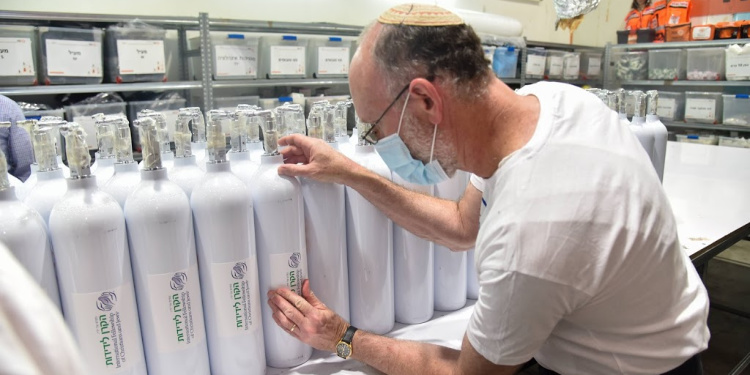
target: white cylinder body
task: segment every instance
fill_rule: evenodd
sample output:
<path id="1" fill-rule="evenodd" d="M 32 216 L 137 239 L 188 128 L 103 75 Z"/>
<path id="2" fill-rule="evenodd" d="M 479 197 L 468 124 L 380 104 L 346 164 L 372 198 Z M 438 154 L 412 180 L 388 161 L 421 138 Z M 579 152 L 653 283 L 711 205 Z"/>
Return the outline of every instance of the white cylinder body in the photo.
<path id="1" fill-rule="evenodd" d="M 255 163 L 259 165 L 261 157 L 264 153 L 263 143 L 259 141 L 257 142 L 246 142 L 247 149 L 250 154 L 250 160 Z"/>
<path id="2" fill-rule="evenodd" d="M 351 325 L 378 334 L 383 334 L 392 330 L 395 322 L 393 252 L 393 226 L 391 220 L 382 212 L 352 188 L 346 186 L 346 215 L 350 301 Z M 355 146 L 354 161 L 387 179 L 391 179 L 391 172 L 371 145 Z"/>
<path id="3" fill-rule="evenodd" d="M 0 242 L 6 245 L 11 252 L 41 287 L 53 303 L 62 311 L 58 285 L 53 256 L 47 233 L 45 222 L 41 216 L 29 206 L 17 200 L 13 187 L 0 192 Z"/>
<path id="4" fill-rule="evenodd" d="M 180 187 L 167 179 L 167 170 L 160 169 L 141 172 L 141 182 L 127 199 L 124 210 L 130 247 L 138 306 L 148 370 L 150 375 L 187 374 L 209 374 L 209 361 L 205 332 L 198 266 L 196 254 L 191 210 L 187 196 Z"/>
<path id="5" fill-rule="evenodd" d="M 414 234 L 394 223 L 393 235 L 394 241 L 393 252 L 395 303 L 395 321 L 406 324 L 416 324 L 428 321 L 434 313 L 434 264 L 433 243 Z M 433 187 L 409 183 L 394 173 L 393 178 L 394 182 L 416 192 L 429 195 L 433 195 Z"/>
<path id="6" fill-rule="evenodd" d="M 302 282 L 307 276 L 307 261 L 304 220 L 304 206 L 300 185 L 296 178 L 279 176 L 277 169 L 284 162 L 281 155 L 265 156 L 261 156 L 261 164 L 249 186 L 253 199 L 256 241 L 260 279 L 260 292 L 264 297 L 269 290 L 281 287 L 287 287 L 300 295 Z M 312 354 L 312 348 L 302 343 L 276 324 L 272 317 L 272 311 L 266 302 L 262 306 L 265 344 L 267 364 L 272 367 L 285 368 L 296 366 L 306 362 Z"/>
<path id="7" fill-rule="evenodd" d="M 205 168 L 202 169 L 197 165 L 195 156 L 190 156 L 188 157 L 177 157 L 174 161 L 174 167 L 168 172 L 169 180 L 173 182 L 183 189 L 189 199 L 192 193 L 193 188 L 202 180 L 205 173 Z"/>
<path id="8" fill-rule="evenodd" d="M 132 273 L 123 213 L 121 208 L 111 196 L 98 190 L 94 177 L 67 180 L 68 190 L 62 200 L 56 204 L 50 215 L 50 234 L 54 248 L 61 296 L 65 318 L 73 334 L 76 338 L 89 373 L 127 375 L 146 374 L 146 365 L 143 351 L 141 333 L 132 277 Z"/>
<path id="9" fill-rule="evenodd" d="M 49 216 L 54 205 L 61 200 L 67 190 L 67 183 L 63 176 L 63 170 L 57 169 L 58 170 L 37 173 L 37 183 L 33 189 L 27 193 L 24 202 L 39 213 L 47 225 L 49 225 Z"/>
<path id="10" fill-rule="evenodd" d="M 113 157 L 109 158 L 103 158 L 96 160 L 97 168 L 90 171 L 96 177 L 99 188 L 100 187 L 104 186 L 114 174 L 114 166 L 116 158 Z"/>
<path id="11" fill-rule="evenodd" d="M 653 165 L 655 166 L 653 153 L 654 147 L 654 134 L 644 126 L 644 118 L 634 117 L 632 121 L 629 125 L 630 129 L 637 138 L 648 155 Z"/>
<path id="12" fill-rule="evenodd" d="M 203 171 L 205 171 L 205 166 L 208 159 L 206 149 L 206 142 L 192 142 L 191 145 L 191 150 L 192 156 L 194 156 L 196 161 L 196 165 Z"/>
<path id="13" fill-rule="evenodd" d="M 441 311 L 453 311 L 465 306 L 467 295 L 467 251 L 453 251 L 447 247 L 434 243 L 434 277 L 435 299 L 435 309 Z M 435 185 L 435 196 L 440 198 L 458 202 L 466 189 L 467 173 L 459 170 L 452 178 L 439 184 Z"/>
<path id="14" fill-rule="evenodd" d="M 23 201 L 27 195 L 29 191 L 31 191 L 35 186 L 38 180 L 37 176 L 38 168 L 38 164 L 34 163 L 30 165 L 30 170 L 31 172 L 28 178 L 19 186 L 15 187 L 15 195 L 19 201 Z"/>
<path id="15" fill-rule="evenodd" d="M 475 300 L 478 299 L 478 289 L 479 291 L 478 275 L 476 270 L 475 259 L 475 249 L 473 248 L 466 252 L 467 254 L 467 298 Z"/>
<path id="16" fill-rule="evenodd" d="M 350 317 L 349 310 L 349 287 L 346 236 L 345 189 L 343 185 L 319 182 L 311 179 L 303 178 L 300 180 L 304 201 L 306 242 L 308 259 L 308 269 L 311 288 L 319 299 L 329 308 L 348 321 Z"/>
<path id="17" fill-rule="evenodd" d="M 647 115 L 646 118 L 645 128 L 650 131 L 654 138 L 653 159 L 657 173 L 661 181 L 663 181 L 668 135 L 668 131 L 665 125 L 660 120 L 658 116 L 654 115 Z"/>
<path id="18" fill-rule="evenodd" d="M 248 152 L 227 152 L 227 158 L 230 162 L 232 172 L 249 188 L 253 178 L 260 165 L 260 159 L 256 162 L 251 160 L 251 154 Z"/>
<path id="19" fill-rule="evenodd" d="M 118 163 L 114 165 L 114 173 L 110 179 L 101 188 L 102 191 L 111 195 L 120 205 L 123 209 L 127 198 L 131 192 L 132 193 L 141 181 L 141 176 L 137 163 Z"/>
<path id="20" fill-rule="evenodd" d="M 266 364 L 261 308 L 266 302 L 260 295 L 252 201 L 246 185 L 230 172 L 230 163 L 209 163 L 202 181 L 194 188 L 191 198 L 199 263 L 212 375 L 255 374 L 265 374 Z"/>
<path id="21" fill-rule="evenodd" d="M 336 138 L 338 146 L 339 151 L 348 157 L 353 158 L 356 143 L 350 143 L 348 136 L 344 135 Z"/>

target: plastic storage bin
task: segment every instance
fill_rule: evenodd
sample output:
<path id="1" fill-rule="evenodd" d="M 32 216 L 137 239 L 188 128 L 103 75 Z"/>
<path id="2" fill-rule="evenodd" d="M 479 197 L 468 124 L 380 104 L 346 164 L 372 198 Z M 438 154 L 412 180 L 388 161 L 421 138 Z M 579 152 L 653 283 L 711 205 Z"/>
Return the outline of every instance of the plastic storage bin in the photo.
<path id="1" fill-rule="evenodd" d="M 482 45 L 483 51 L 485 57 L 489 62 L 489 67 L 492 68 L 492 65 L 494 57 L 494 52 L 496 48 L 496 46 L 484 45 Z"/>
<path id="2" fill-rule="evenodd" d="M 113 83 L 166 81 L 166 69 L 167 63 L 164 45 L 166 36 L 166 30 L 153 27 L 127 27 L 111 26 L 106 31 L 105 64 L 108 81 Z"/>
<path id="3" fill-rule="evenodd" d="M 659 95 L 657 105 L 657 114 L 662 121 L 683 121 L 685 101 L 684 93 L 680 92 L 659 91 L 658 94 Z"/>
<path id="4" fill-rule="evenodd" d="M 65 118 L 65 113 L 64 109 L 55 109 L 51 110 L 40 110 L 24 111 L 23 114 L 26 119 L 29 120 L 31 119 L 38 120 L 45 116 L 54 116 L 58 117 Z"/>
<path id="5" fill-rule="evenodd" d="M 719 136 L 718 146 L 722 146 L 731 147 L 746 148 L 750 148 L 750 140 L 743 138 L 729 137 Z"/>
<path id="6" fill-rule="evenodd" d="M 307 40 L 299 38 L 293 35 L 285 35 L 281 36 L 271 36 L 262 38 L 262 72 L 268 78 L 305 78 L 307 73 L 306 65 L 307 47 Z"/>
<path id="7" fill-rule="evenodd" d="M 577 52 L 569 52 L 564 54 L 563 59 L 563 79 L 570 80 L 575 80 L 579 78 L 580 71 L 580 67 L 581 53 Z"/>
<path id="8" fill-rule="evenodd" d="M 597 79 L 601 77 L 602 65 L 603 60 L 602 53 L 594 52 L 584 52 L 581 54 L 580 69 L 580 78 L 584 80 Z"/>
<path id="9" fill-rule="evenodd" d="M 666 49 L 662 50 L 648 50 L 648 79 L 653 80 L 684 80 L 686 77 L 686 53 L 684 49 Z"/>
<path id="10" fill-rule="evenodd" d="M 731 81 L 746 80 L 750 80 L 750 43 L 739 45 L 739 44 L 728 46 L 725 51 L 726 69 L 726 79 Z"/>
<path id="11" fill-rule="evenodd" d="M 708 145 L 718 145 L 719 141 L 718 137 L 714 135 L 703 135 L 691 134 L 687 135 L 677 134 L 676 138 L 678 142 L 688 143 L 692 143 Z"/>
<path id="12" fill-rule="evenodd" d="M 167 123 L 167 127 L 170 142 L 174 142 L 174 137 L 175 125 L 180 108 L 186 107 L 186 100 L 181 98 L 177 99 L 146 101 L 132 101 L 128 103 L 128 114 L 131 122 L 138 118 L 137 114 L 141 111 L 147 109 L 162 113 L 165 117 Z M 131 126 L 131 136 L 134 149 L 140 149 L 139 131 Z"/>
<path id="13" fill-rule="evenodd" d="M 738 94 L 736 95 L 723 95 L 723 124 L 728 125 L 750 126 L 750 96 L 747 94 Z"/>
<path id="14" fill-rule="evenodd" d="M 213 32 L 210 34 L 213 48 L 213 78 L 217 80 L 258 79 L 259 45 L 259 38 L 250 36 L 243 33 L 223 32 Z M 195 71 L 197 79 L 201 79 L 200 60 L 199 56 L 191 60 L 196 68 Z M 190 38 L 190 49 L 195 50 L 200 48 L 200 38 Z"/>
<path id="15" fill-rule="evenodd" d="M 517 72 L 519 49 L 513 46 L 502 47 L 503 46 L 494 48 L 492 63 L 492 68 L 498 78 L 516 78 Z"/>
<path id="16" fill-rule="evenodd" d="M 685 92 L 685 114 L 684 118 L 686 122 L 696 122 L 714 124 L 721 123 L 722 109 L 722 94 L 718 93 L 698 92 Z"/>
<path id="17" fill-rule="evenodd" d="M 527 78 L 542 79 L 544 75 L 546 64 L 546 57 L 547 51 L 543 49 L 539 48 L 527 48 L 526 75 Z"/>
<path id="18" fill-rule="evenodd" d="M 724 79 L 725 65 L 725 49 L 720 47 L 718 48 L 687 49 L 687 80 L 703 80 L 716 81 Z"/>
<path id="19" fill-rule="evenodd" d="M 117 115 L 126 116 L 126 103 L 120 103 L 93 104 L 65 106 L 66 117 L 68 121 L 77 123 L 82 126 L 86 133 L 86 139 L 89 149 L 97 149 L 98 147 L 96 136 L 96 129 L 95 122 L 91 116 L 95 114 L 102 113 L 106 115 Z"/>
<path id="20" fill-rule="evenodd" d="M 547 51 L 546 60 L 544 78 L 547 79 L 563 79 L 564 59 L 565 52 L 561 51 L 549 50 Z"/>
<path id="21" fill-rule="evenodd" d="M 315 39 L 311 41 L 311 47 L 309 63 L 310 69 L 314 78 L 343 77 L 348 77 L 351 52 L 351 42 L 343 40 L 341 37 L 329 37 L 326 39 Z"/>
<path id="22" fill-rule="evenodd" d="M 40 76 L 42 83 L 49 85 L 64 84 L 97 84 L 102 82 L 103 75 L 102 62 L 102 42 L 103 32 L 98 29 L 81 29 L 46 27 L 39 27 L 40 51 Z"/>
<path id="23" fill-rule="evenodd" d="M 647 79 L 648 74 L 648 56 L 647 52 L 624 52 L 612 52 L 612 62 L 617 78 L 621 80 L 643 80 Z"/>
<path id="24" fill-rule="evenodd" d="M 0 25 L 0 50 L 4 51 L 0 60 L 0 86 L 12 86 L 35 85 L 37 81 L 36 67 L 37 61 L 37 50 L 35 32 L 34 27 L 22 26 L 12 26 Z"/>

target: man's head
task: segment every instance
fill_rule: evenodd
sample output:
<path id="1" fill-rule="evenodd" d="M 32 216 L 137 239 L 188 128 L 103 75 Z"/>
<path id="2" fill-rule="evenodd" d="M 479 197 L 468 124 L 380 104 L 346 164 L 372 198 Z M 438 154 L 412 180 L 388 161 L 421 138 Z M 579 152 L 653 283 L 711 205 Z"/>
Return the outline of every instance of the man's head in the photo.
<path id="1" fill-rule="evenodd" d="M 444 124 L 447 113 L 484 94 L 493 76 L 483 52 L 480 40 L 471 27 L 467 25 L 456 15 L 442 8 L 427 5 L 409 4 L 391 8 L 380 16 L 376 22 L 366 28 L 361 37 L 360 47 L 351 64 L 350 85 L 355 106 L 361 119 L 366 122 L 374 122 L 382 113 L 383 117 L 374 130 L 380 138 L 396 133 L 405 98 L 410 95 L 400 134 L 413 156 L 425 163 L 429 162 L 433 132 L 437 123 L 437 137 L 433 159 L 437 159 L 448 174 L 452 175 L 456 168 L 454 135 L 456 124 Z M 384 113 L 389 103 L 393 101 L 405 85 L 410 85 L 406 92 L 396 100 L 396 104 Z M 449 132 L 446 127 L 455 127 Z"/>

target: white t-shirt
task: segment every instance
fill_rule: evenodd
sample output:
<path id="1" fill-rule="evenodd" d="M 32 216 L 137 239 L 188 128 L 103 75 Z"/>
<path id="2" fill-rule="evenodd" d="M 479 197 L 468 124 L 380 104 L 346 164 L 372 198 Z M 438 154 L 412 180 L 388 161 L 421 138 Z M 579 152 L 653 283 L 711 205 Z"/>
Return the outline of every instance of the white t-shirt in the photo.
<path id="1" fill-rule="evenodd" d="M 471 178 L 487 203 L 476 242 L 476 265 L 480 284 L 479 295 L 467 333 L 472 346 L 494 364 L 517 365 L 534 358 L 544 367 L 562 374 L 657 374 L 671 370 L 707 347 L 709 332 L 707 327 L 708 305 L 707 293 L 689 258 L 680 250 L 674 217 L 663 189 L 647 155 L 629 129 L 620 125 L 618 116 L 593 95 L 570 85 L 554 83 L 539 83 L 521 88 L 519 95 L 536 95 L 541 105 L 541 114 L 533 137 L 525 146 L 502 160 L 493 176 L 486 180 Z"/>

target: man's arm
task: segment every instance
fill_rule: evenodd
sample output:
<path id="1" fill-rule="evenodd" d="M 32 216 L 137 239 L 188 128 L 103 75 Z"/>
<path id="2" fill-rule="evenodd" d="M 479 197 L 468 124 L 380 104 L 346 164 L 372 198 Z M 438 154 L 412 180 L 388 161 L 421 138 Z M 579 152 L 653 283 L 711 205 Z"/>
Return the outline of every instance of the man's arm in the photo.
<path id="1" fill-rule="evenodd" d="M 289 146 L 283 152 L 286 164 L 279 168 L 279 174 L 311 178 L 316 180 L 344 184 L 353 188 L 390 218 L 397 224 L 418 236 L 456 250 L 468 249 L 474 245 L 479 225 L 479 211 L 482 193 L 470 184 L 459 201 L 455 202 L 426 195 L 409 190 L 382 177 L 357 164 L 323 142 L 300 135 L 291 135 L 281 139 L 278 144 Z"/>

